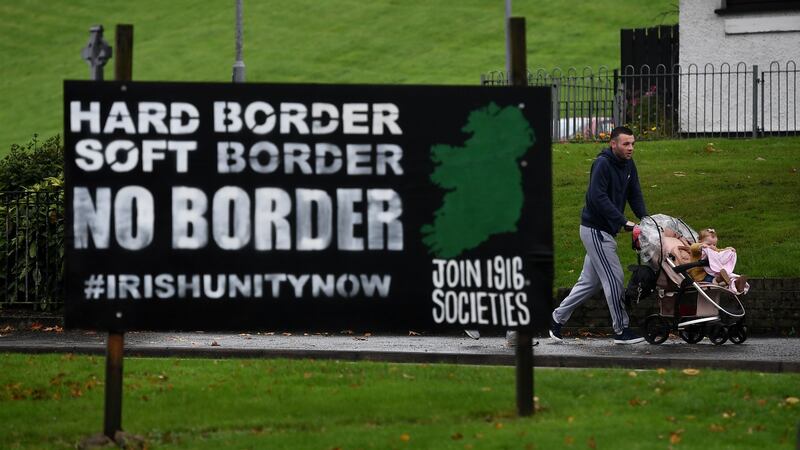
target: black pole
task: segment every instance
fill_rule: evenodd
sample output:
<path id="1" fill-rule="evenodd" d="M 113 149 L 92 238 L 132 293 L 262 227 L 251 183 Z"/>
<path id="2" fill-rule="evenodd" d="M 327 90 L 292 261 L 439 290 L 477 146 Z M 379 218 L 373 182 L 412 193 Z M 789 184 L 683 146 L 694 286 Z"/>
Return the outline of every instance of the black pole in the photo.
<path id="1" fill-rule="evenodd" d="M 534 395 L 533 384 L 533 361 L 532 328 L 518 330 L 516 350 L 516 391 L 518 415 L 522 417 L 532 415 L 534 411 L 533 399 Z M 527 86 L 526 40 L 525 31 L 525 19 L 520 17 L 513 17 L 509 19 L 511 57 L 510 70 L 511 85 L 516 86 Z"/>
<path id="2" fill-rule="evenodd" d="M 527 86 L 526 38 L 525 33 L 525 19 L 521 17 L 511 17 L 509 20 L 509 25 L 511 37 L 511 72 L 510 76 L 512 85 L 519 86 Z"/>

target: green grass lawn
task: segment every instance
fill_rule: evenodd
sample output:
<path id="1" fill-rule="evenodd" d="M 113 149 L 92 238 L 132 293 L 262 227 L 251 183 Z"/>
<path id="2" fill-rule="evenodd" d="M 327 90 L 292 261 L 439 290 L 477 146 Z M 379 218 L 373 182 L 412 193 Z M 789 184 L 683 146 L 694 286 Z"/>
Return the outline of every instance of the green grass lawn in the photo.
<path id="1" fill-rule="evenodd" d="M 800 375 L 710 371 L 690 375 L 679 370 L 655 371 L 543 369 L 535 371 L 535 390 L 540 410 L 531 418 L 515 418 L 514 369 L 509 367 L 398 364 L 295 360 L 127 359 L 124 370 L 123 429 L 148 439 L 148 448 L 165 449 L 279 449 L 427 448 L 460 449 L 528 448 L 625 449 L 794 449 L 800 410 Z M 72 448 L 81 438 L 102 431 L 104 358 L 81 356 L 3 354 L 0 375 L 0 447 L 5 449 Z"/>
<path id="2" fill-rule="evenodd" d="M 300 0 L 284 2 L 273 1 L 244 1 L 245 44 L 244 51 L 248 82 L 478 84 L 481 73 L 504 68 L 504 1 L 464 0 L 431 1 L 423 0 Z M 0 155 L 5 154 L 12 143 L 23 144 L 35 133 L 47 137 L 61 131 L 63 79 L 88 79 L 88 66 L 80 57 L 80 50 L 87 44 L 89 26 L 100 23 L 106 27 L 106 40 L 113 45 L 115 23 L 134 24 L 134 80 L 230 82 L 234 51 L 234 2 L 157 1 L 20 0 L 0 2 Z M 528 64 L 531 68 L 619 66 L 619 29 L 677 22 L 677 14 L 659 15 L 675 9 L 673 0 L 608 0 L 563 2 L 547 0 L 534 2 L 514 1 L 514 14 L 527 17 Z M 113 78 L 113 60 L 106 68 L 106 79 Z"/>
<path id="3" fill-rule="evenodd" d="M 648 211 L 652 214 L 662 213 L 683 218 L 695 230 L 710 227 L 717 229 L 720 246 L 734 246 L 738 251 L 737 273 L 758 277 L 800 277 L 800 152 L 800 138 L 770 138 L 753 140 L 715 139 L 649 142 L 638 142 L 634 154 Z M 554 243 L 556 251 L 556 269 L 555 286 L 573 286 L 580 272 L 585 252 L 578 236 L 578 230 L 591 161 L 603 146 L 599 144 L 555 144 L 553 148 L 554 220 Z M 631 250 L 629 233 L 619 233 L 618 238 L 618 251 L 624 267 L 635 262 L 635 253 Z M 636 220 L 634 215 L 627 209 L 628 218 Z"/>

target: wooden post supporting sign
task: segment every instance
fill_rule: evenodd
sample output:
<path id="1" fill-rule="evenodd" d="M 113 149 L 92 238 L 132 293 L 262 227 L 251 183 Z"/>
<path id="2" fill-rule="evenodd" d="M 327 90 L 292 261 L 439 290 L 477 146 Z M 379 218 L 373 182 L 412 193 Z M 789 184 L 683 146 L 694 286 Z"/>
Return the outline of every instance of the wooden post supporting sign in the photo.
<path id="1" fill-rule="evenodd" d="M 122 378 L 124 339 L 124 334 L 121 332 L 110 331 L 108 335 L 106 361 L 105 405 L 104 406 L 104 434 L 112 440 L 114 440 L 116 432 L 122 430 L 121 422 L 122 410 Z"/>
<path id="2" fill-rule="evenodd" d="M 531 330 L 520 330 L 517 337 L 516 354 L 516 386 L 517 408 L 519 416 L 529 416 L 534 413 L 533 394 L 533 355 L 532 334 Z M 510 68 L 510 76 L 511 84 L 515 86 L 527 86 L 526 40 L 525 31 L 525 19 L 520 17 L 510 17 L 509 22 L 511 55 Z"/>
<path id="3" fill-rule="evenodd" d="M 110 440 L 115 440 L 115 434 L 122 429 L 123 364 L 124 346 L 124 332 L 120 330 L 109 330 L 107 343 L 106 364 L 106 377 L 104 415 L 104 433 Z M 115 80 L 120 81 L 132 81 L 133 25 L 117 24 L 116 29 L 116 37 Z M 117 312 L 117 317 L 120 318 L 122 312 Z"/>
<path id="4" fill-rule="evenodd" d="M 117 51 L 115 62 L 115 79 L 118 81 L 132 81 L 133 43 L 133 25 L 127 24 L 118 24 L 116 27 L 116 34 L 115 43 Z"/>

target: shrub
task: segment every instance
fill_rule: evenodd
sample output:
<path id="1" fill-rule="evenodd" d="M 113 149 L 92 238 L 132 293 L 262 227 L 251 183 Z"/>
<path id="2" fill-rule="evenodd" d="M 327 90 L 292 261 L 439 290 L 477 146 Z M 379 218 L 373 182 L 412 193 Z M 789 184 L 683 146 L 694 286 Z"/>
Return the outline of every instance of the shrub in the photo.
<path id="1" fill-rule="evenodd" d="M 676 111 L 668 101 L 668 92 L 658 92 L 658 85 L 652 85 L 645 91 L 639 91 L 635 89 L 626 90 L 626 112 L 623 124 L 633 130 L 637 140 L 662 139 L 672 137 L 675 131 L 675 117 Z"/>
<path id="2" fill-rule="evenodd" d="M 52 309 L 63 299 L 64 247 L 63 149 L 57 135 L 39 144 L 35 138 L 24 146 L 13 145 L 10 153 L 0 161 L 0 208 L 0 269 L 2 273 L 0 288 L 1 306 L 6 304 L 23 303 L 44 310 Z"/>
<path id="3" fill-rule="evenodd" d="M 58 177 L 63 171 L 64 164 L 63 147 L 59 134 L 40 142 L 35 134 L 29 143 L 22 145 L 12 144 L 10 151 L 0 162 L 0 191 L 19 191 L 37 184 L 50 177 Z"/>

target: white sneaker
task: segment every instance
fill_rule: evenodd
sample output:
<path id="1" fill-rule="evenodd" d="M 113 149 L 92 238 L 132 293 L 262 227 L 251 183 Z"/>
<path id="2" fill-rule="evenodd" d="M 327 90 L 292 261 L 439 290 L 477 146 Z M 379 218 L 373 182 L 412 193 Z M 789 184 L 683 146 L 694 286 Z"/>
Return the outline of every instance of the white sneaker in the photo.
<path id="1" fill-rule="evenodd" d="M 515 347 L 517 344 L 517 332 L 515 331 L 507 331 L 506 333 L 506 337 L 507 345 L 510 347 Z"/>
<path id="2" fill-rule="evenodd" d="M 518 336 L 517 331 L 506 331 L 506 345 L 509 347 L 516 347 L 518 343 Z M 535 346 L 539 345 L 539 341 L 532 339 L 531 346 Z"/>
<path id="3" fill-rule="evenodd" d="M 552 319 L 551 318 L 551 322 L 549 331 L 549 335 L 551 339 L 555 342 L 562 342 L 563 338 L 561 332 L 562 324 L 559 323 Z"/>
<path id="4" fill-rule="evenodd" d="M 479 331 L 477 330 L 464 330 L 467 336 L 475 340 L 479 340 L 481 336 Z"/>

